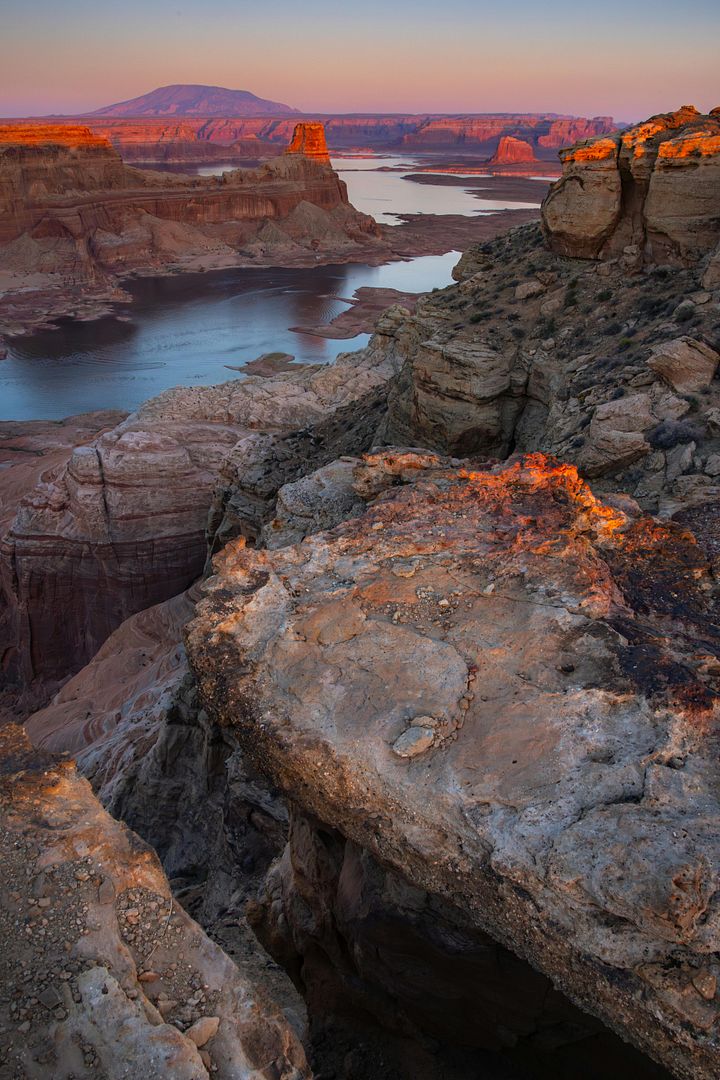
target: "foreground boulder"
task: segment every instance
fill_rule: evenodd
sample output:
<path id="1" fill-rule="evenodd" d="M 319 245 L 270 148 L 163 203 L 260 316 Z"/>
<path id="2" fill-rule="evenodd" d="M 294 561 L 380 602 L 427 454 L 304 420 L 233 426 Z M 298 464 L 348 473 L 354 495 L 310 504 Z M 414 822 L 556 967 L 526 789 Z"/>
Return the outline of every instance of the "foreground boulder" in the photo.
<path id="1" fill-rule="evenodd" d="M 173 899 L 156 855 L 135 835 L 107 815 L 70 762 L 58 762 L 45 753 L 31 750 L 20 729 L 10 725 L 0 732 L 0 839 L 4 877 L 0 886 L 0 920 L 4 942 L 0 964 L 0 1077 L 51 1076 L 60 1080 L 84 1080 L 89 1077 L 203 1080 L 211 1075 L 236 1080 L 256 1080 L 267 1076 L 295 1080 L 310 1076 L 301 1045 L 276 1006 L 248 980 Z"/>
<path id="2" fill-rule="evenodd" d="M 238 540 L 224 550 L 187 636 L 188 653 L 210 716 L 229 729 L 299 812 L 325 823 L 415 886 L 450 902 L 476 926 L 547 974 L 562 992 L 677 1074 L 695 1080 L 717 1076 L 718 966 L 716 732 L 714 709 L 720 668 L 715 584 L 692 536 L 677 527 L 598 503 L 573 469 L 535 455 L 484 471 L 425 455 L 370 454 L 355 472 L 359 492 L 383 491 L 364 515 L 280 550 L 249 550 Z"/>
<path id="3" fill-rule="evenodd" d="M 560 254 L 583 258 L 605 258 L 627 252 L 645 261 L 685 263 L 716 248 L 720 235 L 720 111 L 716 109 L 704 116 L 691 106 L 684 106 L 676 112 L 655 116 L 626 130 L 592 139 L 560 152 L 564 176 L 550 188 L 542 207 L 543 226 L 551 248 Z"/>

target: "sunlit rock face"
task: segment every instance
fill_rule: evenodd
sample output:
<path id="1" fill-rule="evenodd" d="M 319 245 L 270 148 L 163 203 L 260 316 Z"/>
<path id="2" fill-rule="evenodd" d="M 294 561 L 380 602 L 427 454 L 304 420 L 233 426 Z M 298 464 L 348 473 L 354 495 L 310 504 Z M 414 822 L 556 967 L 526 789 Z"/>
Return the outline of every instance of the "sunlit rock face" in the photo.
<path id="1" fill-rule="evenodd" d="M 302 122 L 295 125 L 292 139 L 285 153 L 289 155 L 299 154 L 316 161 L 329 164 L 330 159 L 325 136 L 324 124 L 317 122 Z"/>
<path id="2" fill-rule="evenodd" d="M 491 164 L 504 164 L 527 163 L 536 161 L 532 146 L 524 140 L 509 136 L 504 136 L 500 140 L 496 151 L 491 160 Z"/>
<path id="3" fill-rule="evenodd" d="M 251 550 L 238 540 L 223 549 L 187 637 L 189 657 L 211 718 L 234 733 L 252 759 L 302 812 L 330 826 L 424 891 L 450 899 L 482 929 L 551 976 L 555 986 L 682 1078 L 710 1080 L 717 1068 L 716 952 L 720 943 L 714 865 L 718 806 L 715 782 L 718 645 L 709 628 L 715 617 L 718 588 L 693 537 L 679 527 L 598 502 L 574 470 L 537 454 L 485 469 L 413 451 L 367 454 L 355 472 L 355 491 L 374 501 L 363 515 L 280 550 Z"/>
<path id="4" fill-rule="evenodd" d="M 579 139 L 588 138 L 612 131 L 615 125 L 611 117 L 581 118 L 568 118 L 560 119 L 553 115 L 533 114 L 490 114 L 478 116 L 457 116 L 429 118 L 404 135 L 403 144 L 410 147 L 427 148 L 462 146 L 490 154 L 494 152 L 498 138 L 508 135 L 519 136 L 536 148 L 537 156 L 552 157 L 554 149 L 571 144 Z"/>
<path id="5" fill-rule="evenodd" d="M 624 254 L 629 261 L 686 263 L 715 248 L 720 237 L 720 115 L 717 109 L 704 116 L 691 106 L 684 106 L 676 112 L 658 115 L 625 131 L 582 143 L 560 153 L 564 176 L 551 187 L 542 207 L 543 226 L 551 249 L 560 254 L 584 258 L 606 258 Z"/>
<path id="6" fill-rule="evenodd" d="M 289 157 L 280 155 L 258 169 L 238 169 L 216 177 L 196 177 L 141 171 L 126 165 L 108 139 L 80 126 L 44 125 L 10 125 L 0 128 L 0 245 L 22 240 L 26 246 L 39 244 L 56 272 L 72 272 L 74 279 L 172 263 L 183 257 L 202 255 L 225 259 L 223 264 L 243 253 L 258 255 L 257 245 L 269 246 L 261 231 L 268 222 L 280 223 L 278 240 L 285 244 L 326 243 L 330 233 L 335 247 L 376 239 L 377 228 L 372 220 L 349 206 L 346 186 L 330 168 L 322 124 L 300 125 Z M 33 269 L 23 265 L 20 246 L 0 250 L 0 260 L 18 270 Z M 315 221 L 303 221 L 299 234 L 292 215 L 304 212 L 308 203 L 322 211 Z"/>

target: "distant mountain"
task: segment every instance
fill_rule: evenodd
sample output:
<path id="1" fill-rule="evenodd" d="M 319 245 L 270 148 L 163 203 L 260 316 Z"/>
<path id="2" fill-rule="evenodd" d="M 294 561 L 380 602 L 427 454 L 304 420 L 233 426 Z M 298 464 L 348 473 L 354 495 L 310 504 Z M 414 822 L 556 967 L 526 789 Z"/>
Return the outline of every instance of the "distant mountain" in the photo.
<path id="1" fill-rule="evenodd" d="M 144 95 L 99 109 L 88 115 L 112 117 L 241 117 L 292 115 L 300 111 L 287 105 L 260 98 L 248 91 L 211 86 L 187 84 L 175 84 L 157 89 Z"/>

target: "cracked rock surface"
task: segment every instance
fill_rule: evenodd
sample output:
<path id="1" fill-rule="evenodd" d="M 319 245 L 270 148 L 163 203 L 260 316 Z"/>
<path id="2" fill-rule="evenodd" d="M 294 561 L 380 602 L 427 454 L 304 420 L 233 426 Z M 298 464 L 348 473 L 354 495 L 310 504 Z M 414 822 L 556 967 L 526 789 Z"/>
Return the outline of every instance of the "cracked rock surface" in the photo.
<path id="1" fill-rule="evenodd" d="M 718 891 L 715 853 L 717 816 L 715 699 L 719 671 L 715 587 L 704 553 L 684 528 L 601 503 L 570 467 L 535 453 L 499 466 L 474 468 L 432 455 L 386 451 L 366 455 L 356 469 L 357 490 L 380 492 L 364 515 L 280 550 L 251 550 L 235 540 L 220 554 L 186 641 L 205 706 L 299 809 L 330 825 L 422 889 L 452 900 L 482 929 L 551 976 L 556 987 L 681 1077 L 709 1078 L 717 1074 Z M 405 758 L 392 749 L 418 718 L 434 718 L 421 751 Z"/>

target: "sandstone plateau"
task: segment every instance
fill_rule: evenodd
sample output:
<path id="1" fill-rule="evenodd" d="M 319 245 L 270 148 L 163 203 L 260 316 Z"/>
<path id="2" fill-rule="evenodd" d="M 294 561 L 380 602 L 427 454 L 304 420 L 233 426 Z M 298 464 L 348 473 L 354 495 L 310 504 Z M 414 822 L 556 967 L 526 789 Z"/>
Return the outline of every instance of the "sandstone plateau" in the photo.
<path id="1" fill-rule="evenodd" d="M 307 138 L 312 157 L 305 157 L 303 126 L 297 130 L 297 149 L 254 170 L 235 170 L 218 177 L 193 177 L 136 170 L 124 164 L 111 144 L 85 127 L 66 125 L 15 125 L 0 126 L 0 284 L 4 286 L 3 319 L 12 328 L 14 311 L 21 324 L 29 290 L 35 294 L 35 308 L 62 311 L 63 291 L 107 297 L 119 277 L 129 272 L 281 262 L 287 265 L 364 257 L 372 260 L 388 256 L 373 219 L 354 210 L 348 202 L 346 187 L 330 167 L 321 127 L 312 125 Z"/>
<path id="2" fill-rule="evenodd" d="M 180 901 L 225 951 L 242 957 L 241 971 L 274 979 L 286 1016 L 299 1016 L 280 971 L 257 960 L 252 929 L 301 990 L 309 1011 L 306 1044 L 314 1072 L 350 1080 L 578 1079 L 710 1080 L 718 1075 L 718 737 L 720 509 L 720 276 L 713 238 L 720 212 L 712 153 L 672 153 L 673 185 L 659 188 L 681 225 L 662 240 L 650 197 L 663 145 L 705 146 L 716 119 L 683 111 L 611 137 L 610 175 L 627 147 L 646 145 L 647 180 L 627 181 L 618 230 L 653 222 L 644 241 L 572 256 L 554 229 L 550 194 L 543 229 L 532 223 L 464 251 L 452 286 L 385 310 L 367 347 L 327 368 L 298 369 L 218 386 L 168 391 L 109 429 L 96 417 L 71 457 L 65 443 L 24 499 L 18 482 L 2 548 L 4 664 L 17 715 L 76 671 L 26 727 L 37 747 L 73 753 L 105 805 L 156 849 Z M 568 166 L 569 220 L 580 238 L 607 191 Z"/>
<path id="3" fill-rule="evenodd" d="M 432 153 L 453 149 L 490 157 L 496 150 L 500 139 L 509 136 L 528 142 L 537 158 L 555 162 L 558 148 L 572 145 L 579 140 L 612 132 L 616 126 L 612 118 L 560 118 L 549 115 L 458 116 L 434 117 L 427 115 L 402 114 L 385 116 L 320 115 L 303 118 L 310 122 L 323 122 L 331 150 L 364 147 L 379 149 L 409 149 Z M 289 115 L 247 116 L 229 111 L 221 116 L 206 114 L 188 115 L 181 111 L 123 114 L 103 111 L 81 119 L 94 132 L 109 139 L 127 161 L 162 162 L 233 161 L 239 158 L 271 157 L 287 145 L 292 137 L 296 119 Z M 53 118 L 52 124 L 77 124 L 77 120 Z"/>

